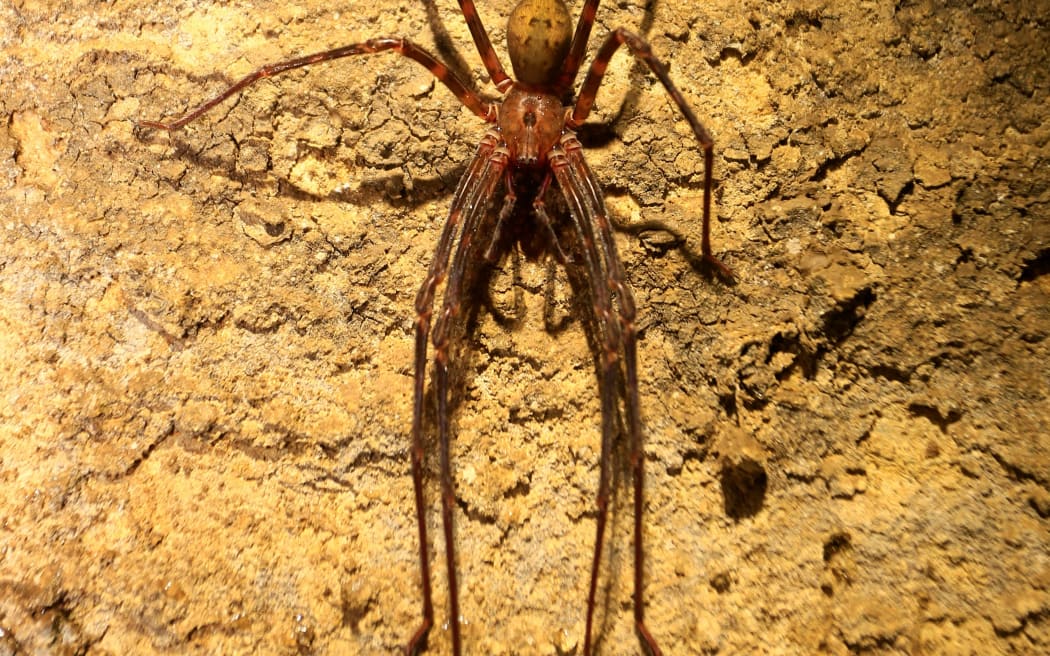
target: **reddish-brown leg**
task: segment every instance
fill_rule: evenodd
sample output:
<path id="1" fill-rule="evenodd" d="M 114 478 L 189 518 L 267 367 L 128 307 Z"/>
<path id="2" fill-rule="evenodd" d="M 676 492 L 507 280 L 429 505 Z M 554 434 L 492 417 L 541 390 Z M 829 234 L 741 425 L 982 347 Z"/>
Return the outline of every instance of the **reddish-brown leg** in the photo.
<path id="1" fill-rule="evenodd" d="M 550 156 L 552 170 L 568 205 L 573 228 L 580 243 L 591 291 L 596 323 L 602 348 L 600 391 L 602 414 L 602 445 L 599 469 L 596 533 L 587 603 L 584 649 L 585 656 L 591 655 L 594 618 L 597 601 L 597 586 L 608 514 L 613 446 L 618 430 L 619 386 L 622 372 L 626 393 L 624 404 L 628 417 L 627 427 L 635 485 L 635 616 L 644 640 L 652 653 L 659 655 L 660 651 L 642 622 L 641 566 L 642 473 L 641 432 L 638 405 L 634 336 L 634 301 L 624 279 L 623 269 L 612 240 L 603 200 L 596 181 L 583 161 L 578 140 L 568 134 Z"/>
<path id="2" fill-rule="evenodd" d="M 564 265 L 572 261 L 571 257 L 563 248 L 554 228 L 554 224 L 546 210 L 546 205 L 544 199 L 552 179 L 550 171 L 543 178 L 535 192 L 533 203 L 533 210 L 548 239 L 548 245 L 552 248 L 557 261 Z M 488 247 L 485 252 L 485 259 L 490 262 L 494 262 L 498 254 L 496 250 L 507 223 L 512 217 L 512 213 L 517 197 L 511 174 L 506 174 L 505 179 L 505 200 Z"/>
<path id="3" fill-rule="evenodd" d="M 634 611 L 637 630 L 652 656 L 658 656 L 662 653 L 644 622 L 644 547 L 643 536 L 644 494 L 644 457 L 638 388 L 635 321 L 636 309 L 621 261 L 617 253 L 600 188 L 596 179 L 583 157 L 582 146 L 573 134 L 568 134 L 561 139 L 575 185 L 584 198 L 584 206 L 590 208 L 590 217 L 596 229 L 599 251 L 603 256 L 607 287 L 617 300 L 624 366 L 624 404 L 627 416 L 629 459 L 634 481 Z"/>
<path id="4" fill-rule="evenodd" d="M 564 266 L 574 262 L 572 256 L 564 249 L 554 228 L 553 222 L 546 210 L 546 204 L 544 199 L 548 178 L 543 185 L 540 193 L 538 193 L 533 203 L 533 210 L 548 236 L 549 243 L 553 251 L 557 261 Z"/>
<path id="5" fill-rule="evenodd" d="M 506 74 L 491 43 L 487 33 L 481 21 L 473 0 L 459 0 L 460 7 L 479 53 L 493 83 L 501 93 L 507 91 L 513 83 L 512 79 Z"/>
<path id="6" fill-rule="evenodd" d="M 704 179 L 701 252 L 704 261 L 711 265 L 724 279 L 731 280 L 733 276 L 732 271 L 713 255 L 710 242 L 710 220 L 713 179 L 713 140 L 709 132 L 699 121 L 680 92 L 675 86 L 668 75 L 665 66 L 653 54 L 649 45 L 637 35 L 621 28 L 611 33 L 603 44 L 590 68 L 571 116 L 566 124 L 573 129 L 583 124 L 590 112 L 610 60 L 620 46 L 626 44 L 634 55 L 641 59 L 659 79 L 689 124 L 704 153 Z"/>
<path id="7" fill-rule="evenodd" d="M 484 251 L 484 258 L 486 262 L 493 263 L 497 260 L 504 230 L 513 213 L 517 198 L 511 179 L 510 169 L 505 169 L 504 176 L 504 199 L 488 244 Z"/>
<path id="8" fill-rule="evenodd" d="M 586 49 L 590 34 L 594 24 L 597 10 L 600 0 L 586 0 L 580 15 L 569 51 L 555 85 L 555 95 L 560 97 L 573 87 L 578 72 L 586 53 Z"/>
<path id="9" fill-rule="evenodd" d="M 214 107 L 257 81 L 294 69 L 318 63 L 355 55 L 376 53 L 391 50 L 423 65 L 465 105 L 474 113 L 487 121 L 492 122 L 496 117 L 495 106 L 485 102 L 456 77 L 450 69 L 425 50 L 406 39 L 383 37 L 345 46 L 286 61 L 265 66 L 246 76 L 223 91 L 215 97 L 205 102 L 182 117 L 169 123 L 154 121 L 141 121 L 141 126 L 172 131 L 179 129 Z"/>
<path id="10" fill-rule="evenodd" d="M 499 140 L 498 132 L 488 132 L 458 186 L 427 277 L 418 293 L 415 306 L 417 311 L 411 461 L 416 506 L 423 599 L 423 621 L 409 640 L 404 653 L 415 656 L 425 645 L 427 635 L 434 622 L 423 487 L 424 445 L 423 434 L 424 400 L 428 337 L 435 291 L 445 276 L 456 235 L 467 229 L 473 232 L 484 212 L 506 164 L 506 155 L 502 150 L 494 157 Z M 496 106 L 487 103 L 467 87 L 443 64 L 427 52 L 406 39 L 378 38 L 262 67 L 240 80 L 180 118 L 172 122 L 142 121 L 140 125 L 156 129 L 177 130 L 257 81 L 297 68 L 349 56 L 392 50 L 421 64 L 429 70 L 465 105 L 480 117 L 492 123 L 496 117 Z M 443 507 L 451 597 L 454 653 L 459 656 L 458 602 L 452 537 L 451 508 L 454 504 L 448 458 L 447 410 L 442 402 L 439 414 L 442 431 L 442 473 Z M 447 399 L 447 370 L 438 365 L 438 387 L 444 390 Z M 444 345 L 438 352 L 439 365 L 447 359 Z"/>
<path id="11" fill-rule="evenodd" d="M 428 340 L 435 292 L 447 271 L 449 258 L 465 212 L 473 212 L 468 202 L 474 197 L 477 187 L 484 182 L 484 173 L 497 143 L 497 137 L 490 132 L 482 141 L 478 150 L 460 181 L 426 278 L 419 291 L 415 303 L 416 314 L 412 437 L 411 460 L 416 506 L 423 595 L 423 622 L 407 643 L 405 651 L 407 656 L 415 656 L 423 647 L 434 620 L 425 512 L 426 508 L 423 486 L 423 469 L 425 450 L 423 435 L 424 406 Z"/>
<path id="12" fill-rule="evenodd" d="M 438 413 L 443 525 L 445 537 L 450 601 L 450 619 L 454 655 L 459 656 L 461 649 L 458 595 L 453 534 L 453 511 L 455 504 L 449 457 L 450 441 L 447 403 L 448 391 L 448 358 L 449 318 L 458 311 L 458 301 L 450 307 L 450 295 L 457 299 L 464 268 L 461 254 L 470 244 L 506 165 L 506 152 L 498 148 L 499 134 L 491 130 L 484 137 L 475 156 L 461 180 L 453 198 L 450 212 L 429 271 L 416 299 L 417 324 L 416 331 L 414 397 L 412 439 L 412 468 L 420 543 L 420 558 L 424 597 L 423 622 L 407 644 L 405 652 L 407 656 L 416 656 L 424 646 L 427 634 L 433 623 L 429 561 L 428 557 L 423 486 L 423 466 L 424 448 L 423 435 L 424 399 L 427 357 L 427 344 L 434 298 L 438 286 L 450 272 L 442 310 L 435 323 L 434 333 L 436 380 L 438 395 Z M 449 259 L 458 233 L 458 245 L 450 270 Z"/>

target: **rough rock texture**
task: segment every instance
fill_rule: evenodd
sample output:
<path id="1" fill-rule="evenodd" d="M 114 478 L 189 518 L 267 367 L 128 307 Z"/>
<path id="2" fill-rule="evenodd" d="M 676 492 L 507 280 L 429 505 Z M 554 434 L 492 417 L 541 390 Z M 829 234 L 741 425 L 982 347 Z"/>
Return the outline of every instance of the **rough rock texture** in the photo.
<path id="1" fill-rule="evenodd" d="M 490 87 L 454 2 L 16 2 L 0 11 L 0 654 L 391 654 L 406 642 L 421 613 L 416 534 L 408 459 L 414 303 L 455 185 L 484 127 L 421 67 L 390 54 L 358 58 L 265 80 L 174 135 L 138 129 L 134 120 L 175 116 L 261 64 L 380 35 L 410 35 Z M 716 252 L 736 271 L 736 285 L 726 285 L 697 266 L 702 159 L 684 121 L 647 69 L 618 53 L 598 100 L 588 157 L 607 190 L 620 250 L 639 305 L 641 391 L 647 444 L 647 620 L 667 654 L 1033 654 L 1050 652 L 1050 174 L 1047 6 L 1041 2 L 893 2 L 628 0 L 600 7 L 597 37 L 620 25 L 644 33 L 716 140 Z M 581 654 L 587 573 L 593 541 L 599 415 L 594 357 L 564 274 L 545 265 L 508 256 L 475 306 L 456 382 L 455 470 L 466 654 Z M 638 654 L 631 613 L 630 477 L 621 461 L 602 593 L 599 654 Z M 449 654 L 444 561 L 432 555 L 438 619 L 429 654 Z M 477 1 L 501 57 L 509 2 Z M 433 554 L 442 550 L 434 458 L 427 490 Z"/>

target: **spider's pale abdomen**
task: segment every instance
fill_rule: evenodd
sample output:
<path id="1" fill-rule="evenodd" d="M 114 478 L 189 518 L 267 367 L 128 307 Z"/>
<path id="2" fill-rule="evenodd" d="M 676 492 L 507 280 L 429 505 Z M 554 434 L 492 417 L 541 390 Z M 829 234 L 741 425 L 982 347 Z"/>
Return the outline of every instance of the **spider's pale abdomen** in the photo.
<path id="1" fill-rule="evenodd" d="M 511 13 L 507 30 L 508 50 L 517 81 L 533 87 L 549 88 L 557 78 L 569 50 L 572 36 L 572 21 L 563 0 L 522 0 Z"/>
<path id="2" fill-rule="evenodd" d="M 508 93 L 500 109 L 498 123 L 502 136 L 510 155 L 511 162 L 515 165 L 525 167 L 538 167 L 546 164 L 548 153 L 557 142 L 563 130 L 565 109 L 558 98 L 550 94 L 529 91 L 516 85 Z"/>

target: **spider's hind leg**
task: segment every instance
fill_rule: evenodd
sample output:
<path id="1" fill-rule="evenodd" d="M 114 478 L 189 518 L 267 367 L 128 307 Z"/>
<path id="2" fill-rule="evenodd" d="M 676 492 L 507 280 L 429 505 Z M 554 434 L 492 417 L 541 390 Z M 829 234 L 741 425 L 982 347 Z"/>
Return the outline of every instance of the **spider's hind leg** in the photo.
<path id="1" fill-rule="evenodd" d="M 442 515 L 449 586 L 451 631 L 454 656 L 459 656 L 462 652 L 453 525 L 455 501 L 449 453 L 451 440 L 449 409 L 449 350 L 453 324 L 460 319 L 464 281 L 472 257 L 477 257 L 478 248 L 475 242 L 493 194 L 507 164 L 506 150 L 499 148 L 499 134 L 492 130 L 486 134 L 456 190 L 448 217 L 427 277 L 416 299 L 417 318 L 413 423 L 413 479 L 417 504 L 424 597 L 424 621 L 406 646 L 406 655 L 415 656 L 423 647 L 427 633 L 433 624 L 429 563 L 427 558 L 425 512 L 422 471 L 423 445 L 423 413 L 427 343 L 435 294 L 440 283 L 447 277 L 443 299 L 431 336 L 434 347 L 435 383 L 437 390 L 437 416 L 440 452 Z"/>
<path id="2" fill-rule="evenodd" d="M 642 527 L 644 504 L 644 455 L 639 402 L 636 354 L 635 304 L 615 244 L 600 188 L 582 155 L 582 145 L 572 133 L 562 136 L 561 145 L 551 157 L 552 169 L 568 205 L 573 226 L 582 251 L 581 257 L 590 286 L 600 357 L 600 389 L 602 420 L 602 443 L 597 504 L 596 538 L 588 597 L 584 654 L 590 656 L 597 587 L 610 494 L 610 479 L 614 442 L 620 431 L 620 400 L 626 416 L 629 459 L 634 481 L 634 612 L 636 628 L 650 654 L 658 656 L 662 653 L 644 622 L 644 551 Z"/>

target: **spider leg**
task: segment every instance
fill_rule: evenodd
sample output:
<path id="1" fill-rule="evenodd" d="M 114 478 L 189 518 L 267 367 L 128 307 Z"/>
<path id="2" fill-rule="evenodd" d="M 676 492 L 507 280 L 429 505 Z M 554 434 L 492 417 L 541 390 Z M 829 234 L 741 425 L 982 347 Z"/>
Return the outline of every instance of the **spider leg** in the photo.
<path id="1" fill-rule="evenodd" d="M 582 147 L 576 137 L 568 133 L 550 156 L 551 168 L 566 199 L 574 229 L 581 242 L 603 349 L 600 392 L 602 413 L 602 447 L 597 500 L 598 512 L 595 543 L 588 597 L 584 649 L 585 656 L 590 656 L 598 577 L 608 512 L 611 459 L 617 424 L 620 360 L 622 356 L 625 388 L 624 404 L 628 421 L 630 460 L 634 481 L 635 522 L 634 527 L 635 559 L 635 624 L 653 656 L 661 656 L 661 651 L 645 626 L 643 592 L 644 551 L 642 539 L 643 485 L 644 454 L 642 450 L 636 361 L 635 306 L 612 236 L 603 200 L 596 180 L 582 157 Z"/>
<path id="2" fill-rule="evenodd" d="M 473 0 L 459 0 L 460 7 L 478 51 L 493 83 L 501 93 L 507 91 L 513 83 L 512 79 L 507 75 L 501 64 L 482 23 Z"/>
<path id="3" fill-rule="evenodd" d="M 417 514 L 423 594 L 423 623 L 413 635 L 406 648 L 406 656 L 414 656 L 423 644 L 427 634 L 433 623 L 433 613 L 430 570 L 427 548 L 425 512 L 426 506 L 423 493 L 423 463 L 425 452 L 423 436 L 424 401 L 427 355 L 427 347 L 434 296 L 438 285 L 444 277 L 455 236 L 459 230 L 466 199 L 469 194 L 471 186 L 476 184 L 496 144 L 487 134 L 460 181 L 426 278 L 419 291 L 415 303 L 416 315 L 412 437 L 411 463 Z"/>
<path id="4" fill-rule="evenodd" d="M 583 195 L 597 229 L 600 250 L 605 260 L 604 264 L 609 290 L 617 299 L 622 340 L 625 383 L 625 405 L 629 436 L 629 459 L 634 481 L 634 611 L 637 629 L 653 656 L 660 656 L 661 652 L 644 622 L 644 557 L 643 528 L 644 494 L 644 457 L 638 388 L 635 317 L 636 307 L 621 261 L 618 255 L 598 182 L 584 159 L 581 144 L 574 134 L 568 133 L 561 139 L 572 176 Z"/>
<path id="5" fill-rule="evenodd" d="M 586 48 L 595 19 L 597 10 L 600 0 L 586 0 L 577 24 L 570 49 L 556 83 L 556 95 L 561 96 L 564 91 L 572 88 L 586 52 Z"/>
<path id="6" fill-rule="evenodd" d="M 355 55 L 376 53 L 391 50 L 424 66 L 458 98 L 471 111 L 489 123 L 496 120 L 495 106 L 482 100 L 475 92 L 470 89 L 445 65 L 428 52 L 407 39 L 383 37 L 320 52 L 290 60 L 264 66 L 233 84 L 213 98 L 203 103 L 180 118 L 169 123 L 154 121 L 140 121 L 141 126 L 171 131 L 179 129 L 219 104 L 257 81 L 294 69 L 318 63 Z"/>
<path id="7" fill-rule="evenodd" d="M 621 28 L 611 33 L 601 47 L 588 72 L 571 116 L 566 122 L 568 127 L 574 129 L 583 124 L 589 114 L 611 58 L 621 45 L 626 44 L 632 53 L 643 61 L 658 78 L 689 124 L 704 153 L 704 180 L 701 251 L 703 260 L 715 268 L 724 279 L 733 280 L 732 270 L 713 255 L 710 242 L 710 224 L 713 165 L 713 137 L 697 118 L 681 93 L 675 86 L 667 73 L 665 65 L 654 55 L 648 43 L 636 34 Z"/>
<path id="8" fill-rule="evenodd" d="M 548 242 L 558 262 L 565 264 L 572 262 L 571 256 L 564 250 L 556 233 L 552 222 L 546 210 L 546 205 L 544 199 L 551 181 L 551 174 L 547 172 L 536 191 L 533 203 L 533 210 L 547 236 Z M 488 247 L 485 252 L 485 259 L 490 262 L 494 262 L 498 254 L 497 250 L 504 229 L 511 218 L 517 196 L 511 175 L 507 174 L 505 178 L 505 200 Z"/>
<path id="9" fill-rule="evenodd" d="M 435 348 L 435 366 L 437 390 L 443 526 L 446 546 L 453 653 L 457 656 L 461 653 L 458 594 L 453 533 L 453 512 L 455 501 L 449 457 L 450 443 L 448 404 L 448 364 L 449 322 L 459 314 L 462 283 L 473 241 L 507 161 L 506 151 L 499 147 L 499 133 L 490 130 L 485 136 L 458 187 L 429 272 L 416 298 L 416 326 L 414 400 L 412 438 L 412 470 L 416 501 L 424 600 L 423 621 L 408 643 L 405 652 L 407 656 L 415 656 L 424 645 L 426 636 L 433 623 L 423 488 L 423 409 L 428 338 L 434 299 L 438 285 L 448 276 L 441 314 L 436 318 L 432 338 Z M 459 238 L 451 268 L 448 261 L 458 234 Z"/>
<path id="10" fill-rule="evenodd" d="M 513 187 L 509 170 L 505 169 L 504 174 L 505 191 L 504 198 L 495 226 L 493 230 L 487 247 L 484 252 L 484 259 L 490 263 L 494 263 L 497 258 L 503 231 L 512 214 L 516 203 L 517 197 Z"/>
<path id="11" fill-rule="evenodd" d="M 546 210 L 546 205 L 544 198 L 551 179 L 550 172 L 544 178 L 533 202 L 533 210 L 536 216 L 547 233 L 548 240 L 556 258 L 562 265 L 566 265 L 574 261 L 567 251 L 563 249 L 558 236 L 554 228 L 554 224 Z"/>

